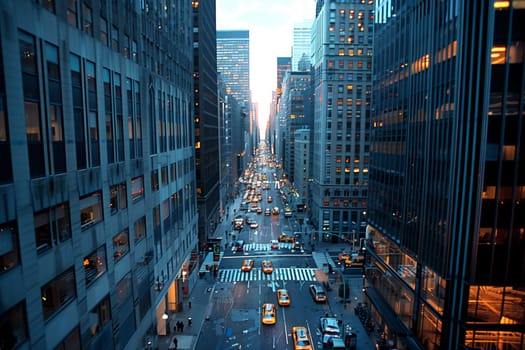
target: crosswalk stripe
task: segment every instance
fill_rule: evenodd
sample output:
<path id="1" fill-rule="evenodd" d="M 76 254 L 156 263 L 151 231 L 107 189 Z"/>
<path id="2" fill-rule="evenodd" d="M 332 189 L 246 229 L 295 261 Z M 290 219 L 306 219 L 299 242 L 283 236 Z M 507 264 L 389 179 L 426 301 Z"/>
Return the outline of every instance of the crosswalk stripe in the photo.
<path id="1" fill-rule="evenodd" d="M 244 272 L 239 269 L 221 269 L 219 275 L 219 280 L 222 282 L 234 282 L 238 281 L 241 282 L 262 280 L 269 281 L 296 280 L 294 281 L 315 281 L 315 268 L 274 268 L 273 274 L 264 274 L 261 269 L 255 268 L 248 272 Z"/>
<path id="2" fill-rule="evenodd" d="M 269 243 L 248 243 L 243 246 L 244 251 L 267 251 L 271 250 L 271 244 Z M 279 249 L 291 249 L 293 248 L 293 244 L 289 242 L 283 243 L 279 242 Z"/>

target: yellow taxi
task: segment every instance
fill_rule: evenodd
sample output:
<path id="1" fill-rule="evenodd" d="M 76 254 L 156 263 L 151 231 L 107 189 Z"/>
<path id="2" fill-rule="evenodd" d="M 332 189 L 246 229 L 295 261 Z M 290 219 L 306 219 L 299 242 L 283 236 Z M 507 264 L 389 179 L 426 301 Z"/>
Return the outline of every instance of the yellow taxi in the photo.
<path id="1" fill-rule="evenodd" d="M 261 316 L 261 320 L 263 324 L 275 324 L 276 322 L 276 312 L 274 304 L 268 303 L 266 303 L 262 305 Z"/>
<path id="2" fill-rule="evenodd" d="M 339 252 L 338 259 L 340 261 L 345 261 L 351 258 L 351 254 L 345 252 L 341 252 L 340 254 Z"/>
<path id="3" fill-rule="evenodd" d="M 271 261 L 267 260 L 263 260 L 261 264 L 262 269 L 264 273 L 269 274 L 273 272 L 273 264 Z"/>
<path id="4" fill-rule="evenodd" d="M 281 306 L 289 306 L 290 304 L 290 298 L 287 290 L 285 289 L 279 289 L 277 290 L 277 294 L 278 304 Z"/>
<path id="5" fill-rule="evenodd" d="M 283 232 L 279 237 L 279 242 L 285 242 L 294 243 L 294 237 L 287 234 Z"/>
<path id="6" fill-rule="evenodd" d="M 296 350 L 313 350 L 309 334 L 307 328 L 302 326 L 294 326 L 292 329 L 292 333 L 294 348 Z"/>
<path id="7" fill-rule="evenodd" d="M 250 259 L 246 259 L 245 261 L 244 259 L 242 266 L 241 265 L 241 270 L 244 272 L 248 272 L 252 270 L 254 263 L 254 261 Z"/>

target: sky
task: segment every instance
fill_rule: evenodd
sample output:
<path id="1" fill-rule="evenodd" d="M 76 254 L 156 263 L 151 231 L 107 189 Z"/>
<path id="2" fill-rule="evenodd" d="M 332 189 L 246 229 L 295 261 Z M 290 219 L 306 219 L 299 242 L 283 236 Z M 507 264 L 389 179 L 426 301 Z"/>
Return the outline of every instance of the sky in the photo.
<path id="1" fill-rule="evenodd" d="M 293 39 L 293 24 L 309 19 L 313 19 L 315 15 L 315 0 L 216 0 L 217 22 L 217 30 L 249 30 L 250 40 L 250 84 L 252 95 L 252 102 L 258 103 L 260 124 L 265 125 L 269 112 L 272 94 L 277 84 L 277 71 L 276 65 L 277 57 L 291 57 L 291 50 Z"/>

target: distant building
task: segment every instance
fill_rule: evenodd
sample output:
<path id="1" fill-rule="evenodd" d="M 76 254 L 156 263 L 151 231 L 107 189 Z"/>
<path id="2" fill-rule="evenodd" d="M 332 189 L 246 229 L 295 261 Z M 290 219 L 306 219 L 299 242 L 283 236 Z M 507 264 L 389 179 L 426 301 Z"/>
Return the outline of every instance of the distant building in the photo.
<path id="1" fill-rule="evenodd" d="M 310 63 L 311 55 L 311 29 L 313 21 L 311 20 L 306 20 L 299 23 L 294 23 L 293 27 L 292 54 L 292 71 L 302 71 L 309 70 L 311 65 Z"/>
<path id="2" fill-rule="evenodd" d="M 250 131 L 253 127 L 252 123 L 250 86 L 249 73 L 250 69 L 249 60 L 249 31 L 245 30 L 217 30 L 217 68 L 219 72 L 227 94 L 232 96 L 237 102 L 241 110 L 242 117 L 241 122 L 243 129 L 241 139 L 243 146 L 241 163 L 241 170 L 244 169 L 251 156 L 253 146 Z"/>
<path id="3" fill-rule="evenodd" d="M 199 239 L 202 248 L 208 237 L 211 237 L 220 221 L 220 188 L 219 173 L 220 169 L 219 126 L 220 126 L 217 94 L 218 88 L 218 83 L 216 53 L 216 5 L 215 0 L 193 2 L 193 17 L 194 85 L 193 89 L 194 103 L 195 146 L 197 193 L 197 198 L 199 213 Z"/>
<path id="4" fill-rule="evenodd" d="M 163 313 L 180 311 L 183 297 L 189 295 L 197 278 L 198 254 L 193 109 L 191 1 L 168 1 L 164 4 L 122 1 L 37 1 L 21 0 L 0 2 L 3 19 L 0 24 L 0 348 L 7 349 L 140 349 L 167 331 Z"/>
<path id="5" fill-rule="evenodd" d="M 288 174 L 288 179 L 292 184 L 295 180 L 295 137 L 294 135 L 296 130 L 310 127 L 310 121 L 305 118 L 305 92 L 310 91 L 311 77 L 309 72 L 285 72 L 283 79 L 283 93 L 280 102 L 280 111 L 283 122 L 280 135 L 280 139 L 282 142 L 284 152 L 282 158 L 283 169 Z"/>
<path id="6" fill-rule="evenodd" d="M 374 10 L 372 2 L 340 1 L 330 0 L 324 1 L 318 0 L 317 5 L 317 15 L 312 28 L 312 66 L 314 97 L 314 106 L 313 165 L 312 200 L 311 215 L 312 223 L 321 233 L 323 239 L 332 241 L 347 240 L 355 247 L 355 241 L 364 234 L 368 187 L 369 136 L 371 103 L 373 26 Z"/>
<path id="7" fill-rule="evenodd" d="M 312 130 L 308 128 L 304 128 L 300 129 L 297 129 L 294 134 L 294 145 L 295 143 L 294 152 L 294 182 L 299 201 L 295 204 L 305 204 L 309 203 L 309 186 L 311 175 L 312 166 L 311 147 L 311 136 Z"/>
<path id="8" fill-rule="evenodd" d="M 381 333 L 399 349 L 525 349 L 525 211 L 524 102 L 524 32 L 525 10 L 521 1 L 385 1 L 376 1 L 374 52 L 374 93 L 375 109 L 372 119 L 367 239 L 366 297 Z"/>

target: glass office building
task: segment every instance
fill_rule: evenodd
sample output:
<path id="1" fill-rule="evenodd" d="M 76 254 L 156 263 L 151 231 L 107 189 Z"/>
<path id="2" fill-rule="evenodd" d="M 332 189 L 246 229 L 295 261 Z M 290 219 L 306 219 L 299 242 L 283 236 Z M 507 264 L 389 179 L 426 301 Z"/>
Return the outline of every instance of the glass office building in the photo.
<path id="1" fill-rule="evenodd" d="M 525 158 L 524 89 L 525 5 L 524 1 L 414 1 L 376 1 L 375 23 L 372 137 L 370 160 L 370 189 L 367 213 L 367 266 L 364 292 L 372 315 L 384 337 L 400 349 L 523 349 L 525 345 Z"/>

